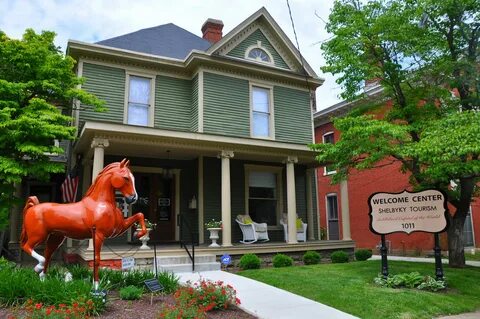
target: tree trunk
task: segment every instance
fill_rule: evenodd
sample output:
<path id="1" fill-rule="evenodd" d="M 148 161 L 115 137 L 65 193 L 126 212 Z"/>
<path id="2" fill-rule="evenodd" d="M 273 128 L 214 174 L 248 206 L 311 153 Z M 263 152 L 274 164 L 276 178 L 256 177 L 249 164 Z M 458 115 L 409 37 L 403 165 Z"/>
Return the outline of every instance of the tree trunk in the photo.
<path id="1" fill-rule="evenodd" d="M 464 242 L 463 235 L 463 231 L 466 213 L 462 214 L 458 209 L 456 213 L 450 220 L 450 224 L 447 232 L 448 234 L 449 265 L 450 267 L 461 268 L 465 267 Z"/>

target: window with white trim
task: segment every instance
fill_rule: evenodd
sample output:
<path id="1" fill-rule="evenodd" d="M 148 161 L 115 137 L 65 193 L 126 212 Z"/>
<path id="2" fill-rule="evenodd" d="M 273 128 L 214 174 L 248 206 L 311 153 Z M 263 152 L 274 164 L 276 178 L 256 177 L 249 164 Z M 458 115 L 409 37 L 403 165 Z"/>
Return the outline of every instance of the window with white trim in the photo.
<path id="1" fill-rule="evenodd" d="M 126 123 L 131 125 L 148 126 L 153 122 L 152 115 L 152 97 L 152 78 L 130 75 L 129 77 L 129 83 L 127 113 Z"/>
<path id="2" fill-rule="evenodd" d="M 257 41 L 257 43 L 248 47 L 245 52 L 245 59 L 252 60 L 256 62 L 264 63 L 265 64 L 274 65 L 273 57 L 271 53 L 263 46 L 261 41 Z"/>
<path id="3" fill-rule="evenodd" d="M 323 143 L 328 143 L 333 144 L 335 143 L 334 138 L 334 132 L 328 132 L 323 135 Z M 324 174 L 327 175 L 336 173 L 336 171 L 333 166 L 325 166 L 324 169 Z"/>
<path id="4" fill-rule="evenodd" d="M 250 171 L 248 178 L 248 198 L 249 214 L 254 221 L 258 223 L 266 223 L 269 225 L 277 225 L 277 219 L 278 194 L 277 183 L 277 174 L 273 172 L 261 171 Z"/>
<path id="5" fill-rule="evenodd" d="M 251 136 L 261 138 L 272 138 L 273 134 L 272 134 L 271 93 L 271 89 L 257 86 L 251 86 L 251 107 L 252 111 L 251 122 Z"/>

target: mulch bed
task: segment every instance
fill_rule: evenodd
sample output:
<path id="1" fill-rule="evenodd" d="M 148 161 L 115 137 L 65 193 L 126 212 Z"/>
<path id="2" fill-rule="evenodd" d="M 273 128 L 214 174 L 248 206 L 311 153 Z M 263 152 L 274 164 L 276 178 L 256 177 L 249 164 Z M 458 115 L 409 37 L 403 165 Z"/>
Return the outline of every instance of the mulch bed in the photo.
<path id="1" fill-rule="evenodd" d="M 140 300 L 132 301 L 121 300 L 119 297 L 117 292 L 110 292 L 107 298 L 107 308 L 101 315 L 94 318 L 105 319 L 128 319 L 132 318 L 141 319 L 151 319 L 158 318 L 158 314 L 164 304 L 174 304 L 174 299 L 172 295 L 153 295 L 152 304 L 150 304 L 151 296 L 150 294 L 144 294 Z M 255 319 L 258 318 L 245 312 L 237 307 L 234 306 L 224 310 L 216 310 L 208 312 L 206 317 L 209 319 Z M 12 314 L 12 309 L 0 308 L 0 319 L 8 318 L 8 315 Z M 22 313 L 17 313 L 17 315 Z"/>

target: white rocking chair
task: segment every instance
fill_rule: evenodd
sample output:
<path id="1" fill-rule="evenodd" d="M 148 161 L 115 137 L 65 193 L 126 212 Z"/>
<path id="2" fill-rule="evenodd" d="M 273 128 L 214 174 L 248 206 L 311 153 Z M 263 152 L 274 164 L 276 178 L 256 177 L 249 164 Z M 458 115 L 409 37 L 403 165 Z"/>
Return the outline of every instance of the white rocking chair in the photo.
<path id="1" fill-rule="evenodd" d="M 301 222 L 301 227 L 299 228 L 297 228 L 296 233 L 297 241 L 301 241 L 306 242 L 307 228 L 307 224 L 300 220 Z M 285 242 L 288 242 L 288 226 L 286 222 L 284 222 L 288 219 L 285 216 L 284 219 L 281 219 L 280 222 L 284 229 L 284 238 Z"/>
<path id="2" fill-rule="evenodd" d="M 239 241 L 244 244 L 251 244 L 260 241 L 264 242 L 269 241 L 268 233 L 267 228 L 268 227 L 266 223 L 256 223 L 251 219 L 249 215 L 237 215 L 236 221 L 239 225 L 243 235 L 243 240 Z"/>

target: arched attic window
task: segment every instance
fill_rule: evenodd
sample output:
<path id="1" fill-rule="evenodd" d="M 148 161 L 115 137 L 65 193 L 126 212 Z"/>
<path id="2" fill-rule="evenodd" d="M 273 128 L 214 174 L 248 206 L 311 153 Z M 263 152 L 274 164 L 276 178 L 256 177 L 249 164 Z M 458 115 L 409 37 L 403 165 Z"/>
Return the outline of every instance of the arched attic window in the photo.
<path id="1" fill-rule="evenodd" d="M 262 47 L 261 42 L 262 41 L 258 41 L 257 44 L 251 46 L 247 48 L 245 55 L 245 58 L 251 60 L 258 62 L 270 64 L 274 64 L 273 58 L 271 54 L 266 48 Z"/>

